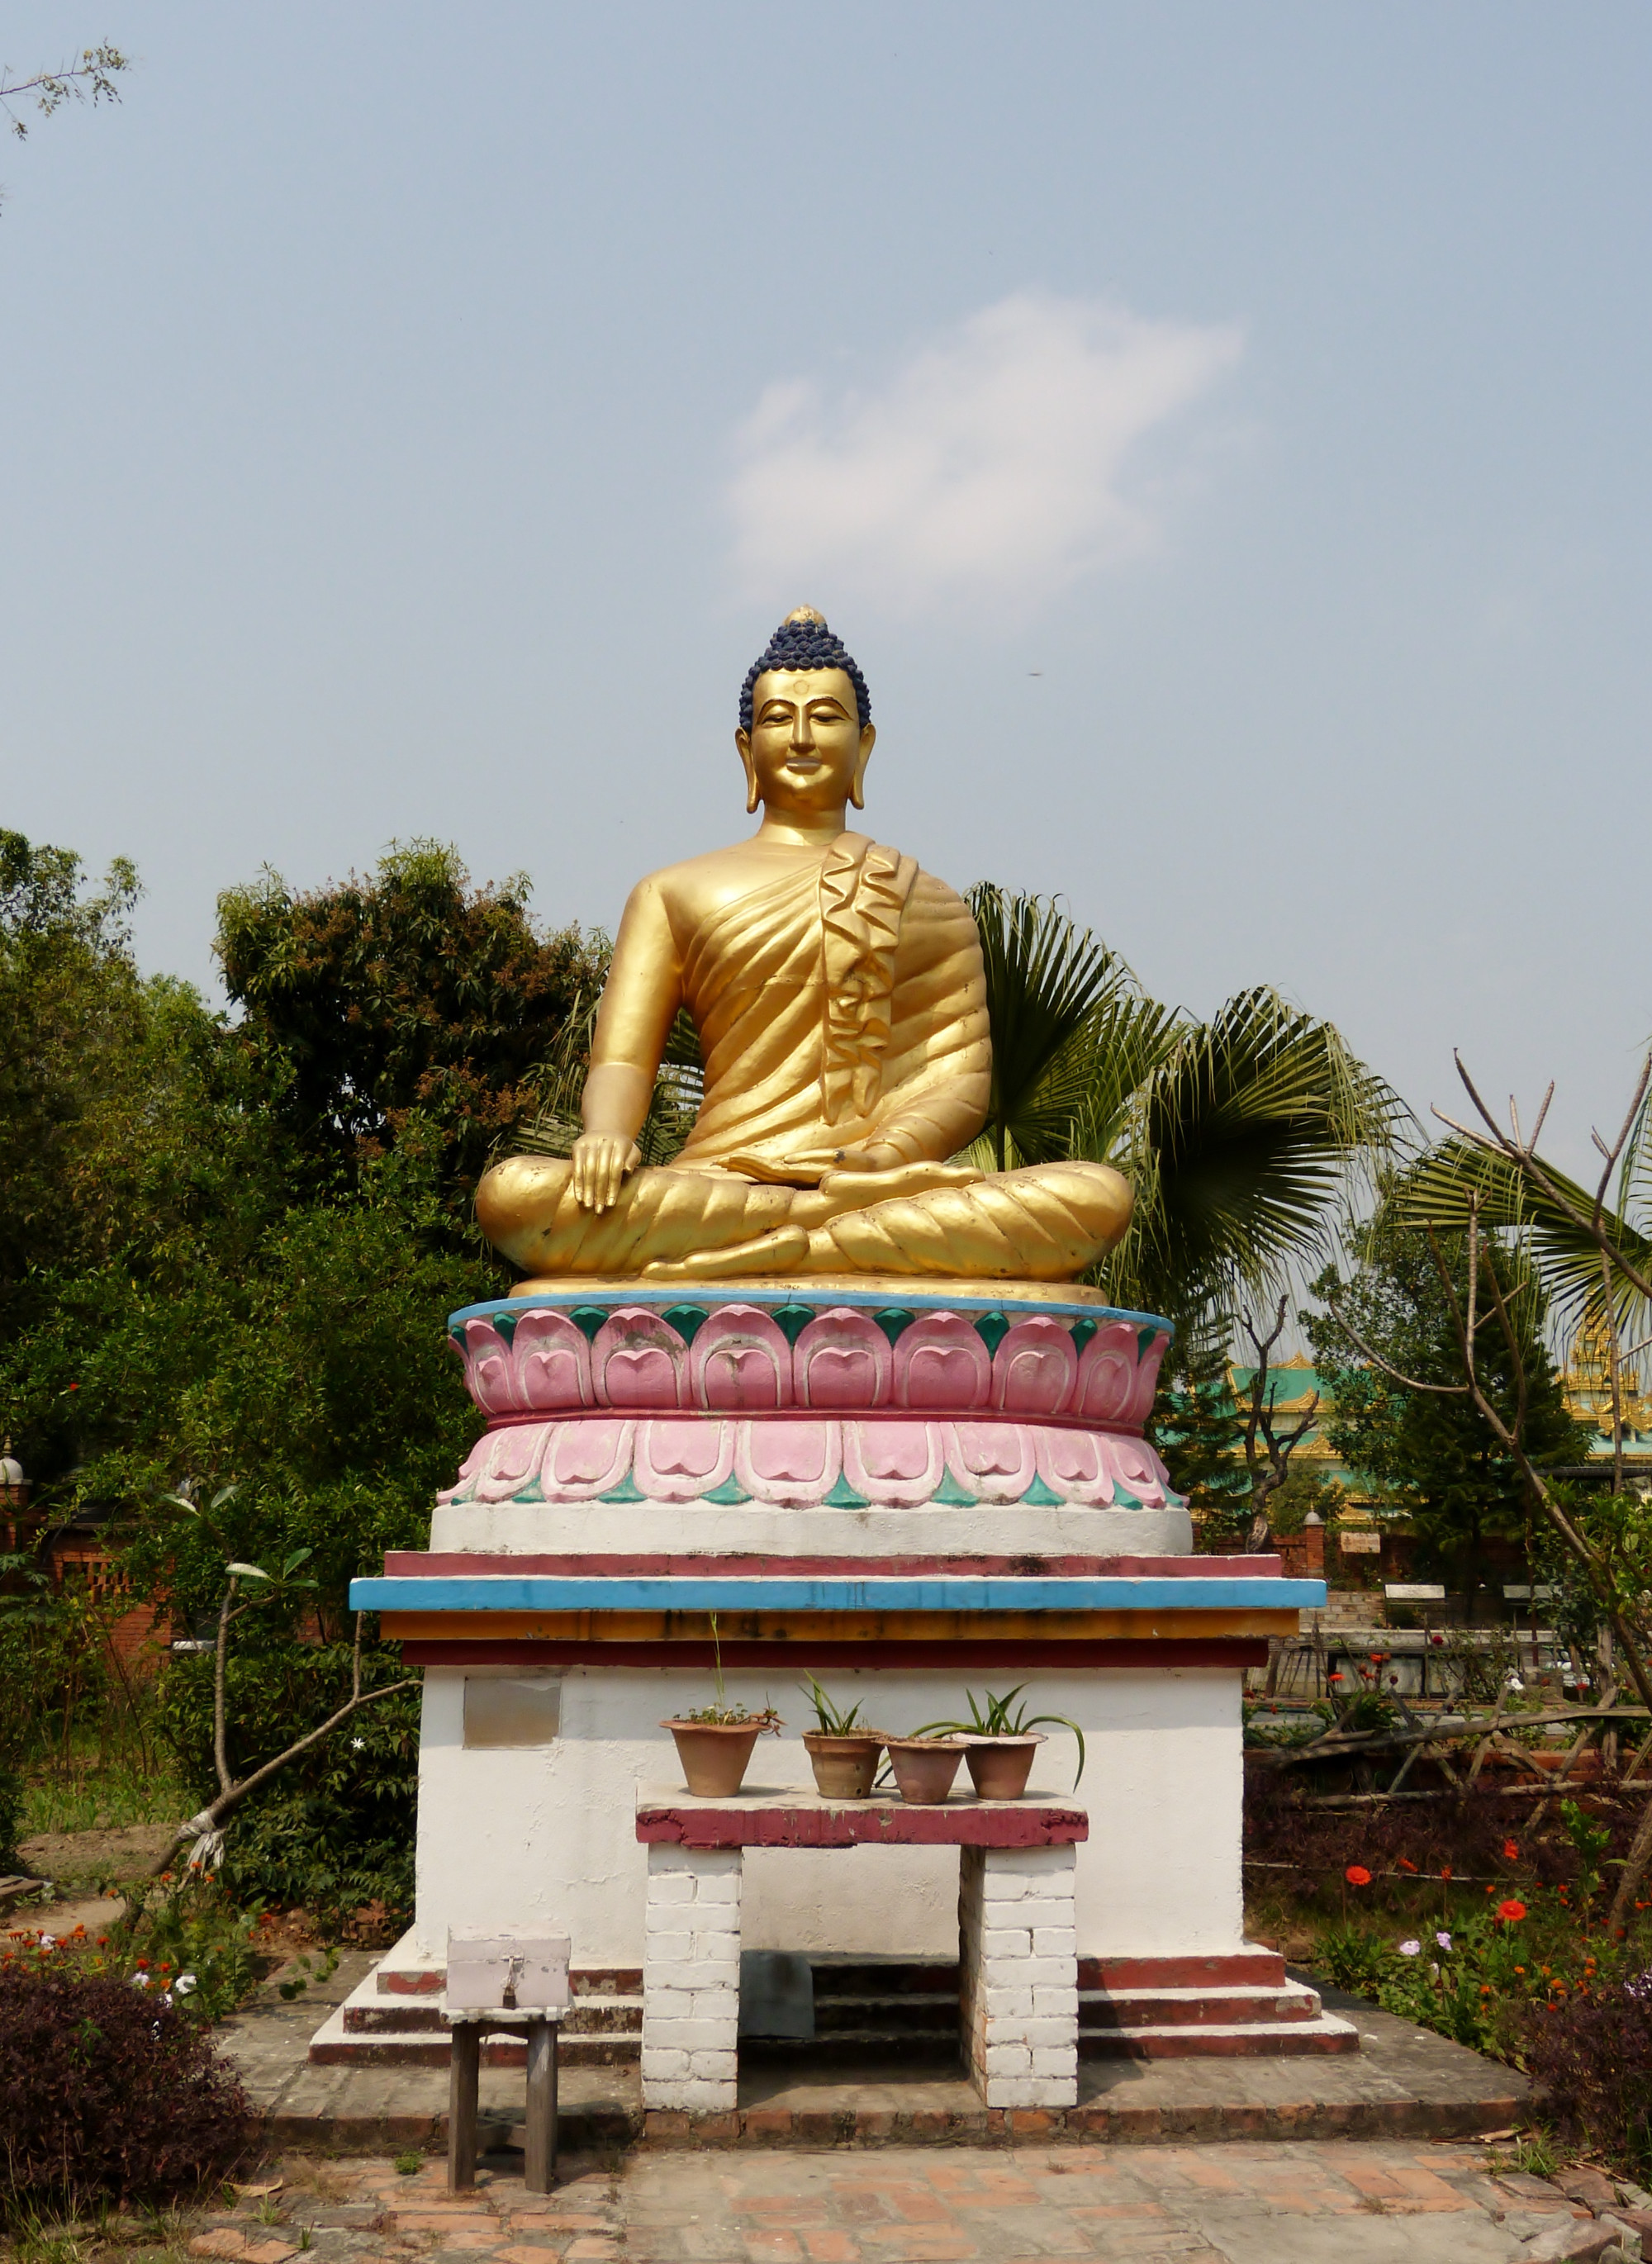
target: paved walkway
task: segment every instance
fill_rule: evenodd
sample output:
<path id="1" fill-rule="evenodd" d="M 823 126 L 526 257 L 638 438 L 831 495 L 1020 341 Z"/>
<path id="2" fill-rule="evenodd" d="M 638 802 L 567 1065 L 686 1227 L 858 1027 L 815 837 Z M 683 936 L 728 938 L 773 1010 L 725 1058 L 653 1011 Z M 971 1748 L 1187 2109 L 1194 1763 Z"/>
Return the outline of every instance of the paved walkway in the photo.
<path id="1" fill-rule="evenodd" d="M 569 2164 L 553 2196 L 526 2195 L 518 2173 L 484 2170 L 475 2195 L 449 2198 L 438 2160 L 402 2175 L 386 2159 L 325 2162 L 293 2156 L 262 2174 L 277 2190 L 249 2193 L 235 2213 L 204 2219 L 187 2244 L 192 2255 L 235 2264 L 283 2264 L 306 2252 L 322 2264 L 533 2264 L 612 2259 L 618 2264 L 1000 2264 L 1048 2259 L 1225 2260 L 1225 2264 L 1509 2264 L 1525 2254 L 1569 2254 L 1573 2233 L 1592 2255 L 1605 2231 L 1587 2206 L 1543 2181 L 1503 2171 L 1482 2144 L 1330 2142 L 1150 2147 L 898 2148 L 721 2152 L 638 2149 L 616 2170 Z M 1615 2198 L 1597 2175 L 1592 2198 L 1604 2208 Z M 1627 2190 L 1616 2197 L 1627 2209 L 1648 2198 Z"/>

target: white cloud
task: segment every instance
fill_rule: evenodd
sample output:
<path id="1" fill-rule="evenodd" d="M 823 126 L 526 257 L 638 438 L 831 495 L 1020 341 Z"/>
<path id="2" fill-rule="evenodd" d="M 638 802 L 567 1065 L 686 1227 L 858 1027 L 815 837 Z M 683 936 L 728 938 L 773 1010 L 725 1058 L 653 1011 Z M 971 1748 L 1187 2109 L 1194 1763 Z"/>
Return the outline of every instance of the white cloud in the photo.
<path id="1" fill-rule="evenodd" d="M 1128 485 L 1131 454 L 1146 435 L 1202 395 L 1242 352 L 1237 329 L 1148 320 L 1098 301 L 1021 292 L 985 308 L 915 355 L 880 389 L 830 395 L 808 381 L 771 385 L 737 437 L 738 462 L 729 491 L 739 580 L 753 599 L 828 602 L 851 592 L 908 613 L 939 601 L 985 600 L 1018 613 L 1085 574 L 1151 552 L 1163 540 L 1161 515 L 1144 481 Z"/>

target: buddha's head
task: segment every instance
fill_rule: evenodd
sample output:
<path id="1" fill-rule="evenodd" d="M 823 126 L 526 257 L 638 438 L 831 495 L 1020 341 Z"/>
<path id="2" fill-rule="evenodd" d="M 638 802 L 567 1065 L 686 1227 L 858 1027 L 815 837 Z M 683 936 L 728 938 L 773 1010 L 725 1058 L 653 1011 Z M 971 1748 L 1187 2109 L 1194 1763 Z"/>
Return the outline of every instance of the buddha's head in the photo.
<path id="1" fill-rule="evenodd" d="M 846 801 L 861 809 L 865 769 L 874 743 L 866 686 L 858 665 L 817 611 L 801 606 L 786 617 L 747 674 L 742 691 L 736 744 L 746 773 L 749 812 L 764 804 L 772 811 L 806 819 L 841 809 Z"/>

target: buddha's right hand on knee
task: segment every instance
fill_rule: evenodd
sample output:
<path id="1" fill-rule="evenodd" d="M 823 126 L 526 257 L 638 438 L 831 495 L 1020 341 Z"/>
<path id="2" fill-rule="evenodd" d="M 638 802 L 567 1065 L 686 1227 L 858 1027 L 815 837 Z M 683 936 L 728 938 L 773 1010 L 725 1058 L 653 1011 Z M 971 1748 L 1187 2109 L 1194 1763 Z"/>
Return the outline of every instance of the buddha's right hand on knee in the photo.
<path id="1" fill-rule="evenodd" d="M 585 1132 L 576 1140 L 571 1150 L 574 1195 L 582 1207 L 602 1214 L 618 1202 L 625 1177 L 641 1164 L 641 1151 L 635 1142 L 625 1135 L 603 1132 Z"/>

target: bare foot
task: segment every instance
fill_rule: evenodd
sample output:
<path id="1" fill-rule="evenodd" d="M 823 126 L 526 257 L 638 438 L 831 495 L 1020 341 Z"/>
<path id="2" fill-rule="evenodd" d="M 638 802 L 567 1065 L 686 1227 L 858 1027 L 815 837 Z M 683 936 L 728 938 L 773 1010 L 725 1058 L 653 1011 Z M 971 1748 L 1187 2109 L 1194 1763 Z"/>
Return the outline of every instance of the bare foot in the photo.
<path id="1" fill-rule="evenodd" d="M 965 1187 L 978 1182 L 986 1175 L 973 1166 L 918 1161 L 880 1172 L 837 1170 L 824 1173 L 815 1195 L 797 1197 L 793 1205 L 793 1216 L 815 1227 L 847 1211 L 866 1209 L 880 1201 L 913 1196 L 940 1187 Z"/>
<path id="2" fill-rule="evenodd" d="M 643 1269 L 642 1278 L 659 1281 L 673 1279 L 716 1280 L 783 1273 L 798 1265 L 808 1253 L 808 1234 L 801 1225 L 787 1224 L 761 1236 L 722 1248 L 695 1253 L 671 1262 L 654 1261 Z"/>

